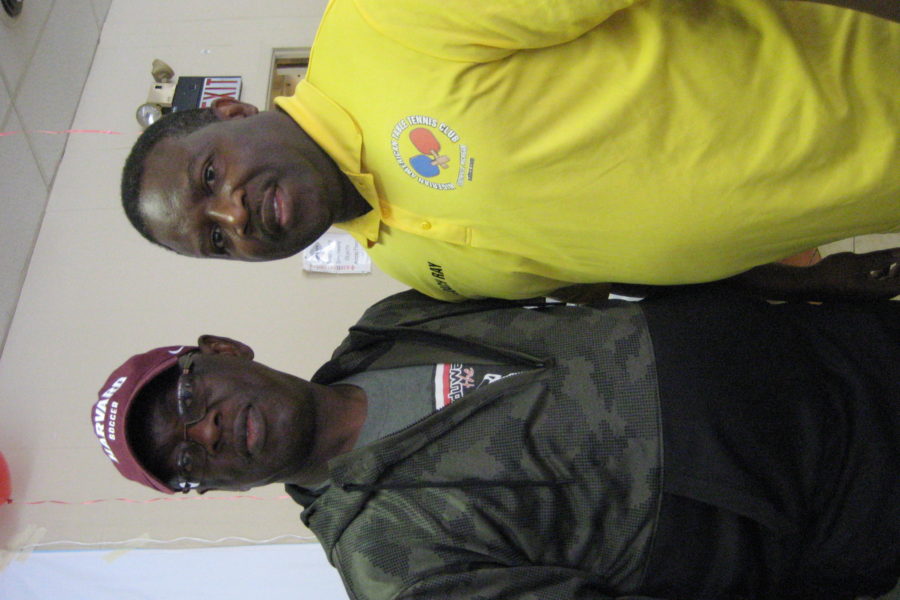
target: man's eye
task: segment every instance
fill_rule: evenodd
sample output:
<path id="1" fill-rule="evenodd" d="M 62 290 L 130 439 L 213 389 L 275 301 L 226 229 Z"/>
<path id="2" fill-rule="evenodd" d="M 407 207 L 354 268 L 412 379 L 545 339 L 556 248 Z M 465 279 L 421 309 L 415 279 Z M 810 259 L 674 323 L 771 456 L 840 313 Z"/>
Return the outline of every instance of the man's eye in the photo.
<path id="1" fill-rule="evenodd" d="M 187 476 L 191 474 L 192 468 L 194 462 L 190 452 L 188 450 L 184 450 L 177 456 L 177 467 L 181 475 Z"/>
<path id="2" fill-rule="evenodd" d="M 211 192 L 216 178 L 216 174 L 215 169 L 212 164 L 208 164 L 204 169 L 202 174 L 203 182 L 208 191 Z"/>
<path id="3" fill-rule="evenodd" d="M 182 393 L 177 400 L 177 414 L 183 419 L 187 420 L 192 412 L 192 407 L 194 404 L 194 399 L 192 393 L 183 393 L 184 387 L 181 388 Z"/>
<path id="4" fill-rule="evenodd" d="M 220 226 L 214 224 L 210 233 L 210 238 L 213 251 L 217 254 L 225 254 L 225 237 Z"/>

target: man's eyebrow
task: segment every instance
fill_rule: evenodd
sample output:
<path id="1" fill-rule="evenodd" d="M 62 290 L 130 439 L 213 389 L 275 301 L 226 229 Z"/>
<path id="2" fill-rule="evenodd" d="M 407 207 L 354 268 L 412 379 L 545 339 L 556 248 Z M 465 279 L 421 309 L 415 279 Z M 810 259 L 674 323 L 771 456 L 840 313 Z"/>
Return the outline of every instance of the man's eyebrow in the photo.
<path id="1" fill-rule="evenodd" d="M 200 159 L 199 153 L 196 152 L 191 154 L 190 158 L 187 163 L 186 168 L 188 191 L 193 195 L 197 182 L 195 182 L 194 175 L 197 163 Z"/>
<path id="2" fill-rule="evenodd" d="M 194 177 L 200 161 L 204 159 L 200 156 L 206 154 L 207 150 L 204 148 L 202 152 L 192 152 L 186 166 L 186 192 L 187 196 L 185 202 L 192 208 L 196 200 L 195 195 L 201 192 L 201 187 L 202 183 Z M 205 256 L 210 256 L 207 245 L 208 241 L 208 235 L 206 235 L 206 226 L 201 224 L 201 229 L 198 234 L 192 241 L 192 244 L 200 255 Z M 187 235 L 190 238 L 194 236 Z"/>

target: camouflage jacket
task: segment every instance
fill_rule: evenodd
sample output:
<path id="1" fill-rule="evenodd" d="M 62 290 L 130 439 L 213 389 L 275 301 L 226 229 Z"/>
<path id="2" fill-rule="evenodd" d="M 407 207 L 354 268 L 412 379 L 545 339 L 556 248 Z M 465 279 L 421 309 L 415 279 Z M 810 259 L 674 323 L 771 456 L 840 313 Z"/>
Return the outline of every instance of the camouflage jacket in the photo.
<path id="1" fill-rule="evenodd" d="M 340 571 L 351 599 L 435 598 L 450 599 L 604 598 L 627 594 L 641 586 L 660 500 L 661 460 L 658 393 L 653 354 L 645 321 L 639 307 L 625 302 L 602 310 L 556 305 L 525 308 L 526 302 L 489 301 L 454 304 L 438 303 L 412 291 L 390 297 L 369 309 L 313 381 L 326 384 L 362 370 L 459 361 L 522 365 L 523 371 L 477 391 L 401 431 L 330 461 L 331 487 L 314 499 L 295 486 L 287 486 L 293 497 L 307 506 L 301 517 L 320 540 L 332 564 Z"/>

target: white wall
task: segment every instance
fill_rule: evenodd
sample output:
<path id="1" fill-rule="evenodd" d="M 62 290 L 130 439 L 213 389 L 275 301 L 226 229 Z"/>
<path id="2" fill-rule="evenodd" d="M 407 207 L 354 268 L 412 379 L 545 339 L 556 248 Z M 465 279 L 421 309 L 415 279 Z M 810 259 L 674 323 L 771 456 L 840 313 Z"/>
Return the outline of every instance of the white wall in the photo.
<path id="1" fill-rule="evenodd" d="M 21 296 L 0 363 L 0 448 L 11 468 L 14 504 L 0 507 L 0 548 L 10 551 L 0 558 L 0 568 L 17 550 L 77 547 L 146 538 L 158 541 L 144 547 L 203 546 L 219 538 L 292 541 L 310 537 L 298 520 L 298 507 L 284 497 L 280 485 L 258 490 L 261 500 L 232 499 L 230 494 L 208 494 L 201 499 L 148 502 L 161 496 L 121 478 L 101 452 L 89 426 L 89 410 L 106 375 L 129 355 L 162 344 L 192 343 L 200 333 L 219 333 L 250 343 L 264 363 L 307 376 L 325 360 L 363 308 L 402 287 L 379 273 L 359 276 L 312 276 L 302 272 L 300 257 L 267 264 L 243 264 L 183 258 L 147 243 L 131 230 L 118 203 L 119 169 L 139 130 L 133 115 L 150 86 L 149 64 L 156 57 L 166 60 L 180 75 L 243 75 L 245 101 L 264 103 L 271 48 L 309 45 L 326 0 L 113 0 L 73 124 L 76 129 L 114 130 L 124 135 L 71 135 L 57 173 Z M 28 504 L 51 500 L 69 504 Z"/>

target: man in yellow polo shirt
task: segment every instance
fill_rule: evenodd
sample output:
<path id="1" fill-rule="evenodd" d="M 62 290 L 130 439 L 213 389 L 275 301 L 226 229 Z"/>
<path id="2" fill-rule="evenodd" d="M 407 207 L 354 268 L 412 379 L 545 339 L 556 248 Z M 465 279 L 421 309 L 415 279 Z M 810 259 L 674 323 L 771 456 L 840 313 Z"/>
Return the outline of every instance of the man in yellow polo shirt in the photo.
<path id="1" fill-rule="evenodd" d="M 435 298 L 451 300 L 489 296 L 511 298 L 541 295 L 568 285 L 611 281 L 665 285 L 722 279 L 823 243 L 865 233 L 900 231 L 900 24 L 836 7 L 769 0 L 571 0 L 565 3 L 531 0 L 437 2 L 360 0 L 332 0 L 313 45 L 308 74 L 293 97 L 276 100 L 282 112 L 258 113 L 246 104 L 222 103 L 198 126 L 150 128 L 136 146 L 123 177 L 123 201 L 133 224 L 149 239 L 184 254 L 253 260 L 277 259 L 298 252 L 334 223 L 352 233 L 385 272 Z"/>

